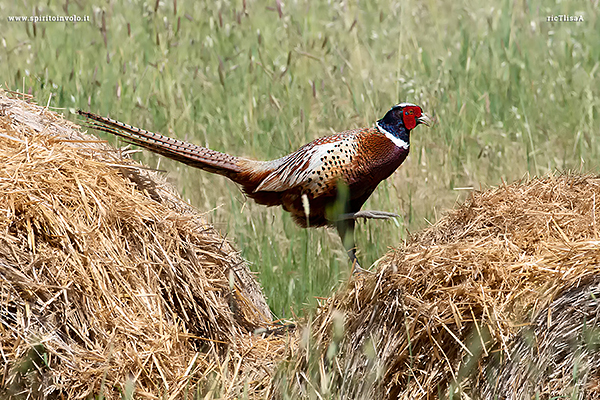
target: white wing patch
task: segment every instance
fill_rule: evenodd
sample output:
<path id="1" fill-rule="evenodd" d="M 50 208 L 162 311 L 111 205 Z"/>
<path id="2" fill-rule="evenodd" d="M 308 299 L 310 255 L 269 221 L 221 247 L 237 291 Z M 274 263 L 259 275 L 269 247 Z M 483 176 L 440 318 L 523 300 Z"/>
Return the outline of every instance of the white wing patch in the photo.
<path id="1" fill-rule="evenodd" d="M 325 143 L 314 142 L 287 156 L 272 162 L 279 164 L 260 184 L 255 191 L 284 191 L 302 184 L 306 190 L 315 194 L 326 189 L 325 182 L 342 174 L 341 170 L 355 154 L 355 150 L 346 137 L 342 136 L 339 140 Z"/>

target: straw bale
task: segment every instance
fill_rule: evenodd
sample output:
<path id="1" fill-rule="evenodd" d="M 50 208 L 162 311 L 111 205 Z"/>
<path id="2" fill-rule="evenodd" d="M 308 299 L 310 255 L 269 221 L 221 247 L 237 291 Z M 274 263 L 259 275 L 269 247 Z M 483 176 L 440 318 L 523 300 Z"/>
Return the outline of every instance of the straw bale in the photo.
<path id="1" fill-rule="evenodd" d="M 79 127 L 55 113 L 4 91 L 0 93 L 0 276 L 0 397 L 30 398 L 86 398 L 100 395 L 108 399 L 118 398 L 133 385 L 136 398 L 183 398 L 186 394 L 215 392 L 225 397 L 234 397 L 248 388 L 258 394 L 265 390 L 275 362 L 288 344 L 286 337 L 262 337 L 251 334 L 257 328 L 271 328 L 272 320 L 261 289 L 236 250 L 191 207 L 183 202 L 159 174 L 148 170 L 92 136 L 81 133 Z"/>
<path id="2" fill-rule="evenodd" d="M 450 212 L 437 223 L 409 240 L 406 245 L 387 254 L 376 273 L 357 277 L 325 303 L 309 326 L 291 368 L 296 378 L 279 384 L 282 391 L 305 397 L 330 393 L 346 398 L 399 398 L 403 399 L 458 398 L 480 398 L 479 389 L 485 379 L 484 366 L 498 359 L 508 359 L 524 340 L 517 340 L 521 326 L 532 324 L 538 343 L 559 340 L 557 336 L 542 336 L 547 326 L 539 323 L 553 300 L 560 296 L 567 298 L 597 277 L 600 270 L 600 176 L 565 174 L 528 180 L 473 194 L 465 204 Z M 513 372 L 521 374 L 521 381 L 531 376 L 541 381 L 529 386 L 547 398 L 571 390 L 562 385 L 543 382 L 568 382 L 575 366 L 566 362 L 558 374 L 542 382 L 542 375 L 527 374 L 509 363 L 502 369 L 503 388 L 510 387 Z M 585 397 L 594 385 L 584 382 L 594 374 L 579 375 L 577 387 Z M 563 312 L 560 318 L 569 322 L 572 329 L 580 329 L 581 317 Z M 578 359 L 583 344 L 572 348 L 571 360 Z M 586 303 L 574 303 L 578 313 L 585 316 Z M 499 397 L 504 398 L 527 398 L 534 395 L 524 388 L 525 397 Z M 589 323 L 596 324 L 598 320 L 590 318 Z"/>
<path id="3" fill-rule="evenodd" d="M 496 357 L 487 364 L 478 391 L 481 399 L 515 399 L 548 398 L 561 396 L 571 399 L 596 399 L 600 398 L 600 336 L 600 280 L 597 276 L 592 282 L 566 290 L 547 307 L 539 312 L 532 324 L 521 329 L 514 342 L 509 345 L 511 357 Z"/>

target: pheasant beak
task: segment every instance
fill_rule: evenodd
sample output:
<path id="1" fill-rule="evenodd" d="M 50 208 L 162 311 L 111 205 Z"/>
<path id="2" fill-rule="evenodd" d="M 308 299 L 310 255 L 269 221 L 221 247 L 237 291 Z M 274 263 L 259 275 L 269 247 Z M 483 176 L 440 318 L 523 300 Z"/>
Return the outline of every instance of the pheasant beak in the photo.
<path id="1" fill-rule="evenodd" d="M 426 114 L 424 112 L 419 118 L 418 116 L 417 121 L 429 127 L 433 124 L 433 123 L 432 119 Z"/>

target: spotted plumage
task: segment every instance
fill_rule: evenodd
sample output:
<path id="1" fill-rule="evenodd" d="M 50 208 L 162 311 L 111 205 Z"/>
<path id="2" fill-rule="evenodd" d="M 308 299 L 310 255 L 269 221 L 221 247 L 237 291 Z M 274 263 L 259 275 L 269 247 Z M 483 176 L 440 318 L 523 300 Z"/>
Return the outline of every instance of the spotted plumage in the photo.
<path id="1" fill-rule="evenodd" d="M 134 127 L 118 121 L 80 110 L 80 114 L 94 121 L 90 127 L 117 135 L 132 143 L 167 157 L 204 170 L 223 175 L 239 184 L 247 195 L 258 203 L 270 206 L 280 205 L 293 215 L 295 221 L 302 227 L 312 227 L 328 225 L 336 225 L 343 241 L 346 232 L 353 232 L 355 219 L 360 217 L 371 218 L 383 218 L 392 214 L 379 212 L 359 212 L 362 206 L 380 182 L 390 176 L 402 163 L 409 153 L 410 141 L 410 130 L 420 123 L 429 124 L 429 120 L 418 105 L 403 103 L 394 107 L 372 127 L 347 131 L 314 140 L 289 155 L 270 161 L 259 161 L 230 155 Z M 332 204 L 336 202 L 340 181 L 348 188 L 348 197 L 343 209 L 343 215 L 328 215 Z M 353 239 L 351 247 L 347 246 L 351 259 L 355 260 Z"/>

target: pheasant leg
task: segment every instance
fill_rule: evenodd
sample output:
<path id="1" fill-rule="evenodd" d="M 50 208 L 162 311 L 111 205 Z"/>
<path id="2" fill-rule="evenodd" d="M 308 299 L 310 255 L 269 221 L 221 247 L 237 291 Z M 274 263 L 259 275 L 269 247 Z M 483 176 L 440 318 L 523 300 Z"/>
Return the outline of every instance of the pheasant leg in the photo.
<path id="1" fill-rule="evenodd" d="M 336 222 L 336 227 L 345 249 L 352 265 L 352 272 L 358 274 L 371 271 L 361 268 L 360 264 L 356 255 L 356 246 L 354 238 L 355 220 L 356 219 L 350 218 L 346 219 L 341 219 Z"/>
<path id="2" fill-rule="evenodd" d="M 364 210 L 353 213 L 349 213 L 341 214 L 338 217 L 338 221 L 355 220 L 360 218 L 369 219 L 386 219 L 397 218 L 401 217 L 397 214 L 389 212 L 373 210 Z"/>

